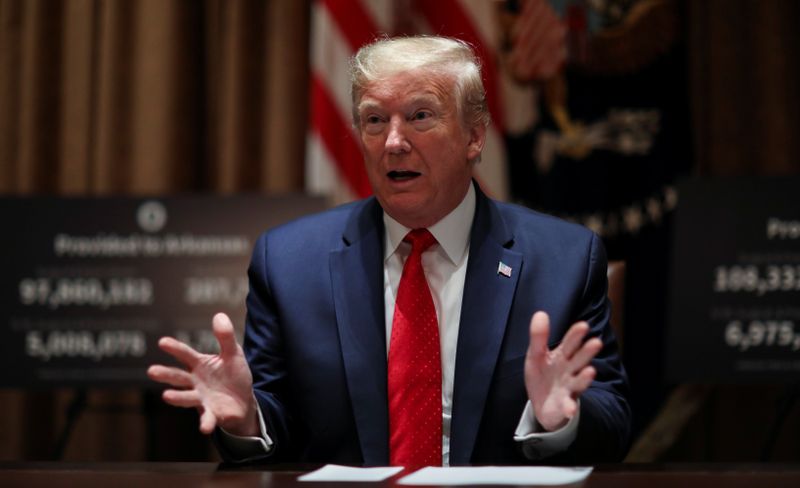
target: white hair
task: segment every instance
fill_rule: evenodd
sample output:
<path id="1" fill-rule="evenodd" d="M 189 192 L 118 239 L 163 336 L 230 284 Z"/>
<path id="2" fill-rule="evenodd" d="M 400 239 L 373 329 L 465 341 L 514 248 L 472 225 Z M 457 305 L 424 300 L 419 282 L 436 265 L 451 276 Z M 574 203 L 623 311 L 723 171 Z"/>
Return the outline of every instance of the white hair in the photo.
<path id="1" fill-rule="evenodd" d="M 415 36 L 411 37 L 382 38 L 362 47 L 351 60 L 351 87 L 353 123 L 359 125 L 358 105 L 364 90 L 369 83 L 390 77 L 400 72 L 415 71 L 424 71 L 453 77 L 455 85 L 456 107 L 466 127 L 473 127 L 477 125 L 487 126 L 490 120 L 485 91 L 482 81 L 479 61 L 470 45 L 463 41 L 451 38 L 435 36 Z"/>

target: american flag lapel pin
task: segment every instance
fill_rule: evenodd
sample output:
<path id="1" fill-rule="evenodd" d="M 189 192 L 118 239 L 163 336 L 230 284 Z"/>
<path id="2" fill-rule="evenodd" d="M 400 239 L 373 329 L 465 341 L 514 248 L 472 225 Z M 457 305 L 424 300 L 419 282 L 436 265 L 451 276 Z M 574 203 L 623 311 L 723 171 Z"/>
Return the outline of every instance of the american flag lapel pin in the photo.
<path id="1" fill-rule="evenodd" d="M 512 268 L 501 261 L 500 260 L 498 267 L 497 273 L 509 278 L 511 277 L 512 269 Z"/>

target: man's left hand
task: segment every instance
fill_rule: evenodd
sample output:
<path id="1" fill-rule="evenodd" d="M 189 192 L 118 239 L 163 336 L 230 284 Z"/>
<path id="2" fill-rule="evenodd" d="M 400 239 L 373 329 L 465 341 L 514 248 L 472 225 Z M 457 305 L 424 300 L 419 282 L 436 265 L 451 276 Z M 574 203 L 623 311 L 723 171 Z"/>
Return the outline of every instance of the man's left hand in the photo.
<path id="1" fill-rule="evenodd" d="M 539 311 L 532 316 L 530 327 L 530 341 L 524 368 L 526 389 L 533 406 L 537 422 L 547 431 L 554 431 L 564 426 L 577 412 L 578 405 L 577 400 L 581 393 L 587 389 L 595 377 L 596 371 L 589 363 L 603 347 L 602 341 L 596 337 L 584 342 L 583 340 L 589 329 L 587 322 L 578 322 L 570 327 L 559 346 L 552 350 L 547 347 L 550 326 L 549 317 L 545 312 Z"/>

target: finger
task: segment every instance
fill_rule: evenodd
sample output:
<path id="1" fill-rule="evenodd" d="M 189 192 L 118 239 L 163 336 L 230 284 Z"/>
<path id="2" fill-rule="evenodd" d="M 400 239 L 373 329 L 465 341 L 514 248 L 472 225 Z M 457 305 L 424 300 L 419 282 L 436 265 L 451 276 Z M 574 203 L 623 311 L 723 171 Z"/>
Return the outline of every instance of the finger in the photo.
<path id="1" fill-rule="evenodd" d="M 213 332 L 220 346 L 220 355 L 224 357 L 230 357 L 236 354 L 238 349 L 234 331 L 234 327 L 229 317 L 223 313 L 217 313 L 212 320 L 212 326 Z"/>
<path id="2" fill-rule="evenodd" d="M 580 347 L 583 339 L 589 329 L 588 323 L 581 321 L 572 325 L 565 335 L 560 346 L 562 353 L 567 359 L 571 359 L 574 354 Z"/>
<path id="3" fill-rule="evenodd" d="M 170 389 L 164 391 L 162 395 L 163 400 L 167 403 L 174 406 L 187 408 L 192 407 L 200 407 L 202 404 L 199 394 L 194 390 L 176 390 Z"/>
<path id="4" fill-rule="evenodd" d="M 212 433 L 216 426 L 217 421 L 215 415 L 208 409 L 203 408 L 201 412 L 200 419 L 200 431 L 205 434 L 209 434 Z"/>
<path id="5" fill-rule="evenodd" d="M 573 397 L 576 398 L 588 388 L 596 376 L 596 372 L 595 368 L 591 366 L 588 366 L 581 370 L 573 379 L 572 385 Z"/>
<path id="6" fill-rule="evenodd" d="M 577 401 L 570 397 L 566 397 L 562 402 L 562 413 L 568 418 L 574 417 L 577 412 Z"/>
<path id="7" fill-rule="evenodd" d="M 187 372 L 179 368 L 169 367 L 161 365 L 152 365 L 147 369 L 147 374 L 150 379 L 173 386 L 173 387 L 186 388 L 193 386 L 191 375 Z"/>
<path id="8" fill-rule="evenodd" d="M 604 345 L 600 339 L 595 337 L 588 340 L 582 346 L 573 356 L 570 360 L 571 368 L 573 372 L 577 372 L 587 365 L 600 351 Z"/>
<path id="9" fill-rule="evenodd" d="M 537 311 L 532 317 L 530 324 L 530 340 L 528 353 L 529 355 L 540 356 L 545 354 L 549 351 L 547 347 L 549 334 L 549 319 L 548 314 L 542 311 Z"/>
<path id="10" fill-rule="evenodd" d="M 200 354 L 192 348 L 186 344 L 171 337 L 162 337 L 158 343 L 159 347 L 165 352 L 169 354 L 185 365 L 190 369 L 193 369 L 200 360 Z"/>

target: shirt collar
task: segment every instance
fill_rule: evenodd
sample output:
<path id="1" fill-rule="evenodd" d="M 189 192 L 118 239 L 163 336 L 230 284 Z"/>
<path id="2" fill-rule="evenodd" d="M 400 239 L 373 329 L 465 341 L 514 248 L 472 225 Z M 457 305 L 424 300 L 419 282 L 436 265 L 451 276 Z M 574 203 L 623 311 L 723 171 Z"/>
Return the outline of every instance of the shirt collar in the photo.
<path id="1" fill-rule="evenodd" d="M 459 205 L 443 218 L 428 229 L 436 239 L 450 261 L 455 264 L 459 263 L 467 250 L 469 242 L 469 236 L 474 217 L 476 202 L 475 191 L 471 182 L 467 193 Z M 384 212 L 383 217 L 385 232 L 385 260 L 395 253 L 402 240 L 411 229 L 404 226 Z"/>

